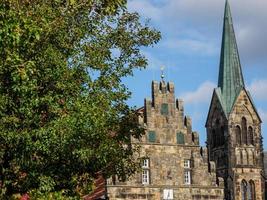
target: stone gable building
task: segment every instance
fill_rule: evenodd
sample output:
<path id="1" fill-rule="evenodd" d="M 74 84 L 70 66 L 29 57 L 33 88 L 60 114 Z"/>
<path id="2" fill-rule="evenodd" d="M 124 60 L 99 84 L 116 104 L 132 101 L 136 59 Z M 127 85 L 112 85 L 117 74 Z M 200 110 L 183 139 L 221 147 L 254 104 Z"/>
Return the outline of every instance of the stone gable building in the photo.
<path id="1" fill-rule="evenodd" d="M 265 191 L 264 185 L 265 181 L 263 159 L 263 151 L 261 131 L 261 121 L 251 97 L 245 88 L 234 31 L 229 4 L 226 0 L 221 53 L 218 87 L 214 91 L 206 123 L 207 135 L 207 147 L 203 148 L 199 146 L 199 136 L 197 132 L 192 131 L 191 117 L 184 115 L 183 100 L 176 100 L 174 90 L 174 84 L 170 82 L 165 82 L 163 78 L 160 82 L 152 81 L 152 98 L 145 99 L 144 107 L 138 109 L 139 122 L 146 130 L 146 134 L 140 141 L 132 140 L 133 145 L 140 145 L 142 161 L 142 170 L 129 180 L 125 182 L 121 182 L 113 178 L 107 181 L 107 194 L 110 200 L 129 200 L 133 199 L 166 200 L 224 200 L 263 200 Z"/>
<path id="2" fill-rule="evenodd" d="M 141 146 L 141 156 L 144 158 L 142 162 L 142 171 L 126 182 L 117 182 L 113 179 L 108 181 L 108 195 L 110 200 L 135 199 L 148 199 L 152 200 L 171 199 L 179 199 L 183 200 L 196 199 L 223 199 L 224 195 L 224 184 L 223 179 L 216 176 L 215 162 L 208 163 L 208 158 L 207 149 L 199 147 L 199 141 L 198 134 L 192 131 L 192 126 L 190 117 L 184 115 L 183 100 L 175 100 L 174 89 L 173 83 L 166 83 L 163 80 L 159 82 L 152 82 L 152 99 L 145 99 L 145 106 L 139 110 L 139 121 L 146 129 L 146 134 L 141 141 L 133 141 Z"/>

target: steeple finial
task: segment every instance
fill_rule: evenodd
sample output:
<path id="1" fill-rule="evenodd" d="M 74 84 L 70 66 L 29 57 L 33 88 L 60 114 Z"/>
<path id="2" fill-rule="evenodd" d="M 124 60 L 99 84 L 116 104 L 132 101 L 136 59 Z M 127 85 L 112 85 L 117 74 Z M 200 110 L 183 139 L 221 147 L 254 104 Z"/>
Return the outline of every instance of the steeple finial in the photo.
<path id="1" fill-rule="evenodd" d="M 218 87 L 221 89 L 222 99 L 223 100 L 226 112 L 228 113 L 230 112 L 235 100 L 241 89 L 245 86 L 244 83 L 241 67 L 237 44 L 234 31 L 230 7 L 228 0 L 226 0 L 225 7 L 224 20 L 223 31 L 221 51 L 220 66 L 219 72 Z"/>
<path id="2" fill-rule="evenodd" d="M 165 78 L 164 71 L 165 67 L 163 66 L 160 67 L 161 73 L 161 78 L 163 82 L 164 80 L 164 76 Z"/>

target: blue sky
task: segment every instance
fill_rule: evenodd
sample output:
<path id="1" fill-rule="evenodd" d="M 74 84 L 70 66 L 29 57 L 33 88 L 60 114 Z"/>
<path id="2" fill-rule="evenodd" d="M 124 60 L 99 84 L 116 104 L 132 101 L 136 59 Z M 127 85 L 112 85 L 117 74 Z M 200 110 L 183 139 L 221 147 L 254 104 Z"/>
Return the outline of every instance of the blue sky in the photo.
<path id="1" fill-rule="evenodd" d="M 143 53 L 147 56 L 149 63 L 147 69 L 140 71 L 136 71 L 133 77 L 126 78 L 125 82 L 132 93 L 132 97 L 128 102 L 131 106 L 135 106 L 139 107 L 143 106 L 144 98 L 151 96 L 151 80 L 160 80 L 160 66 L 165 65 L 165 80 L 175 82 L 176 97 L 184 100 L 185 104 L 185 114 L 191 116 L 193 124 L 193 129 L 199 133 L 201 145 L 204 145 L 206 138 L 205 123 L 213 89 L 217 84 L 221 43 L 224 8 L 225 0 L 130 0 L 128 4 L 129 11 L 137 11 L 142 17 L 142 19 L 150 19 L 150 25 L 161 31 L 162 35 L 162 40 L 153 48 L 143 49 Z M 250 92 L 252 96 L 263 122 L 262 127 L 262 134 L 264 138 L 264 146 L 267 150 L 267 11 L 267 0 L 229 0 L 231 7 L 235 30 L 246 87 Z"/>

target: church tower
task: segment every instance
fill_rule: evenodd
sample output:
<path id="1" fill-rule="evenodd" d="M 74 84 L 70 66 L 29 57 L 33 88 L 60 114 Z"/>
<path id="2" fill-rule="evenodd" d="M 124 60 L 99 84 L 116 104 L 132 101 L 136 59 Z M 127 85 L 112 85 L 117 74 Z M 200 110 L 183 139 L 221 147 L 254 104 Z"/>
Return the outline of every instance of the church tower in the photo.
<path id="1" fill-rule="evenodd" d="M 219 72 L 218 87 L 214 90 L 206 124 L 207 134 L 207 144 L 209 161 L 214 161 L 216 164 L 216 174 L 224 179 L 225 189 L 225 199 L 230 200 L 263 200 L 265 195 L 264 185 L 265 181 L 263 163 L 263 151 L 261 131 L 261 120 L 255 106 L 249 93 L 245 88 L 239 56 L 232 20 L 230 8 L 228 0 L 226 0 L 225 9 L 223 31 Z"/>

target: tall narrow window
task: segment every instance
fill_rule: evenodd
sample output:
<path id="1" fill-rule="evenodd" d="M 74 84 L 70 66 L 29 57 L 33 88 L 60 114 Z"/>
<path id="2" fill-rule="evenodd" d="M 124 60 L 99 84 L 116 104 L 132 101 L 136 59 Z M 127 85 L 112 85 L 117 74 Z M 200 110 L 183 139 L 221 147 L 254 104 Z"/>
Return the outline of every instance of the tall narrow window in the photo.
<path id="1" fill-rule="evenodd" d="M 143 160 L 142 167 L 142 184 L 147 185 L 150 183 L 150 176 L 149 163 L 149 159 L 147 158 Z"/>
<path id="2" fill-rule="evenodd" d="M 254 145 L 254 138 L 253 131 L 252 127 L 249 127 L 248 130 L 248 143 L 252 145 Z"/>
<path id="3" fill-rule="evenodd" d="M 188 185 L 192 184 L 191 183 L 191 161 L 189 159 L 185 159 L 187 160 L 184 160 L 184 183 Z"/>
<path id="4" fill-rule="evenodd" d="M 184 173 L 184 180 L 185 184 L 190 185 L 191 183 L 191 175 L 190 171 L 186 170 Z"/>
<path id="5" fill-rule="evenodd" d="M 248 144 L 247 137 L 247 122 L 246 118 L 243 117 L 242 120 L 241 124 L 242 136 L 242 143 L 244 144 Z"/>
<path id="6" fill-rule="evenodd" d="M 256 200 L 255 185 L 253 180 L 250 180 L 249 182 L 248 189 L 249 193 L 248 191 L 248 200 Z"/>
<path id="7" fill-rule="evenodd" d="M 149 184 L 149 170 L 145 169 L 144 169 L 142 173 L 142 184 L 147 185 Z"/>
<path id="8" fill-rule="evenodd" d="M 235 130 L 236 129 L 235 131 L 236 133 L 236 141 L 237 145 L 241 145 L 241 130 L 239 126 L 236 126 Z"/>
<path id="9" fill-rule="evenodd" d="M 242 180 L 241 185 L 241 199 L 244 200 L 248 200 L 247 195 L 247 182 L 244 180 Z"/>

